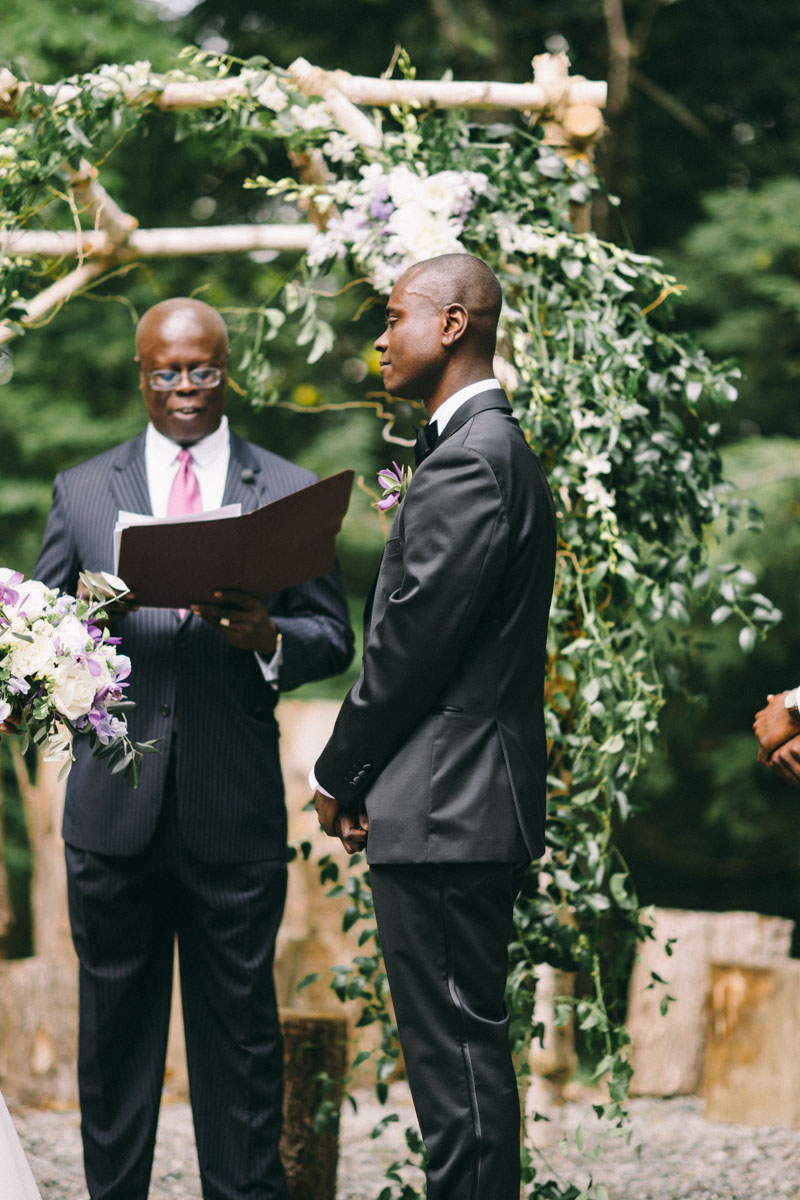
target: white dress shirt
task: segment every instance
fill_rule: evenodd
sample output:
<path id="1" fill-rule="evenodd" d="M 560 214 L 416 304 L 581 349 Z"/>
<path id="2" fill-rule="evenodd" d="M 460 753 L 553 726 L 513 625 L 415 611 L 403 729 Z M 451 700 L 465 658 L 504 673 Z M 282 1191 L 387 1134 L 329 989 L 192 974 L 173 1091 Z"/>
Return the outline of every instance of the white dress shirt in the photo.
<path id="1" fill-rule="evenodd" d="M 203 512 L 221 507 L 227 477 L 230 455 L 230 437 L 228 419 L 224 414 L 217 429 L 191 446 L 192 468 L 199 485 Z M 166 517 L 170 491 L 179 467 L 178 454 L 182 448 L 149 423 L 145 439 L 145 462 L 153 517 Z"/>
<path id="2" fill-rule="evenodd" d="M 439 407 L 431 418 L 429 424 L 436 424 L 437 432 L 440 437 L 447 424 L 458 409 L 471 398 L 486 391 L 498 389 L 502 390 L 502 386 L 496 378 L 490 378 L 463 387 L 446 399 Z"/>
<path id="3" fill-rule="evenodd" d="M 227 416 L 223 415 L 218 429 L 191 445 L 192 469 L 198 481 L 203 512 L 221 507 L 227 478 L 230 458 L 230 434 Z M 152 424 L 148 424 L 145 437 L 145 464 L 153 517 L 166 518 L 170 490 L 180 465 L 178 458 L 181 447 L 158 431 Z M 282 662 L 282 649 L 280 641 L 272 658 L 267 659 L 256 653 L 256 658 L 265 680 L 277 687 L 279 669 Z"/>
<path id="4" fill-rule="evenodd" d="M 429 424 L 437 425 L 437 433 L 440 437 L 447 424 L 458 409 L 471 398 L 486 391 L 498 389 L 503 390 L 502 385 L 497 379 L 492 377 L 463 387 L 446 399 L 439 407 L 430 419 Z M 329 792 L 320 786 L 312 768 L 309 774 L 309 782 L 312 792 L 317 791 L 329 798 L 333 799 Z"/>

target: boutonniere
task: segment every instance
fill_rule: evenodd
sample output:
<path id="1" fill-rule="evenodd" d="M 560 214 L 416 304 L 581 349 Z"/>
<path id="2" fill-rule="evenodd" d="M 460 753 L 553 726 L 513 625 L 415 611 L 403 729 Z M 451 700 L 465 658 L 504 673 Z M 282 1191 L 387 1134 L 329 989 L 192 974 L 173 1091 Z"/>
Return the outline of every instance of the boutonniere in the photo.
<path id="1" fill-rule="evenodd" d="M 390 467 L 381 469 L 377 475 L 378 481 L 383 491 L 382 498 L 377 501 L 377 508 L 384 513 L 399 503 L 408 489 L 412 476 L 412 471 L 410 467 L 401 467 L 394 461 Z"/>

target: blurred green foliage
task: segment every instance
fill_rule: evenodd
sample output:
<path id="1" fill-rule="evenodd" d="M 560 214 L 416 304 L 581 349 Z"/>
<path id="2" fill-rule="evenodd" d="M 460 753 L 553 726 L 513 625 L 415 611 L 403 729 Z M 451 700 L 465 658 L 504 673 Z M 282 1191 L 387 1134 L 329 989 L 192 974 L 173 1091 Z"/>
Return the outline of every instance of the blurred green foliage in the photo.
<path id="1" fill-rule="evenodd" d="M 703 216 L 682 241 L 678 250 L 665 256 L 687 287 L 682 323 L 698 332 L 712 354 L 739 357 L 745 371 L 739 404 L 727 423 L 728 434 L 800 434 L 800 406 L 794 400 L 800 381 L 800 227 L 797 216 L 800 205 L 800 180 L 779 176 L 750 191 L 713 191 L 703 198 Z"/>
<path id="2" fill-rule="evenodd" d="M 644 897 L 675 907 L 752 910 L 792 917 L 800 925 L 800 835 L 796 791 L 756 763 L 751 725 L 755 710 L 763 705 L 767 694 L 796 685 L 800 660 L 800 592 L 796 584 L 800 550 L 800 443 L 784 438 L 743 440 L 725 452 L 727 474 L 743 495 L 756 501 L 764 513 L 763 531 L 726 536 L 721 529 L 712 557 L 718 562 L 734 558 L 758 572 L 760 585 L 783 611 L 783 622 L 745 658 L 738 647 L 735 628 L 724 622 L 715 628 L 706 623 L 701 629 L 700 653 L 684 664 L 689 696 L 671 701 L 661 720 L 661 743 L 634 790 L 634 801 L 641 811 L 620 832 L 620 843 Z"/>

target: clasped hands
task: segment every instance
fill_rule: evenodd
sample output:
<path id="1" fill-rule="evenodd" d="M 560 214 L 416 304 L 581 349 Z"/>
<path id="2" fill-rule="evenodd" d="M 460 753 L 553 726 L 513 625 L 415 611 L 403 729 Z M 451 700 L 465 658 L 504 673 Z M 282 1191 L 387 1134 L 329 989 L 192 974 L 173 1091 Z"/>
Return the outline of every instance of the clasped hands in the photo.
<path id="1" fill-rule="evenodd" d="M 365 811 L 361 811 L 356 815 L 342 811 L 337 800 L 316 790 L 313 799 L 320 826 L 329 837 L 339 837 L 348 854 L 353 854 L 366 848 L 369 821 Z"/>
<path id="2" fill-rule="evenodd" d="M 758 761 L 774 770 L 787 782 L 800 787 L 800 722 L 784 704 L 788 691 L 767 696 L 767 705 L 754 716 L 753 728 L 759 744 Z"/>

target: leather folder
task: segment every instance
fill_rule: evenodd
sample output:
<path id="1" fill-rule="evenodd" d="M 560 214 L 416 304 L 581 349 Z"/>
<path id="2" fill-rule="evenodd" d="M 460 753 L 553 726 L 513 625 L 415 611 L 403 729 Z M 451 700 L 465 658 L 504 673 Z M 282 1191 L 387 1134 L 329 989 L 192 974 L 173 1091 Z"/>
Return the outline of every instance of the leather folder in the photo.
<path id="1" fill-rule="evenodd" d="M 137 604 L 144 607 L 188 608 L 193 603 L 212 602 L 215 590 L 234 589 L 262 598 L 326 574 L 334 567 L 335 542 L 349 504 L 354 472 L 348 469 L 289 494 L 248 513 L 233 517 L 127 526 L 121 533 L 118 573 L 134 595 Z"/>

